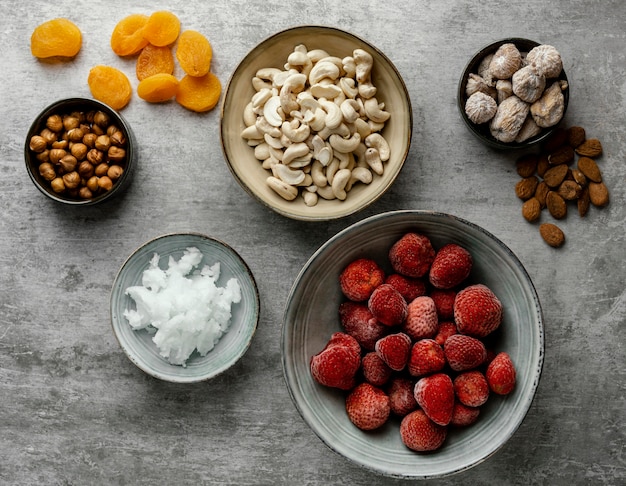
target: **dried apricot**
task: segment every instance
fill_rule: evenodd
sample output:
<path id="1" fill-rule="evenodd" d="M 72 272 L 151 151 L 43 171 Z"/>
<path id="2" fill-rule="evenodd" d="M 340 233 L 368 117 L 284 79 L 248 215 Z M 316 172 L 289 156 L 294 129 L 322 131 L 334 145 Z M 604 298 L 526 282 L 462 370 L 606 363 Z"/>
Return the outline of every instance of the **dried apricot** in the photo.
<path id="1" fill-rule="evenodd" d="M 180 35 L 177 46 L 176 53 L 176 57 L 181 67 L 187 75 L 199 77 L 205 76 L 209 72 L 212 58 L 212 48 L 210 43 L 204 35 L 194 30 L 186 30 Z"/>
<path id="2" fill-rule="evenodd" d="M 114 28 L 111 37 L 110 42 L 113 52 L 120 56 L 129 56 L 138 53 L 148 44 L 148 40 L 144 37 L 143 32 L 149 18 L 147 15 L 139 14 L 131 14 L 119 21 Z"/>
<path id="3" fill-rule="evenodd" d="M 96 99 L 108 105 L 115 110 L 119 110 L 125 107 L 129 102 L 131 97 L 132 91 L 131 85 L 126 75 L 121 71 L 113 67 L 101 65 L 97 65 L 90 70 L 88 78 L 88 84 L 92 94 Z"/>
<path id="4" fill-rule="evenodd" d="M 171 12 L 167 11 L 157 11 L 151 14 L 145 26 L 143 33 L 144 38 L 147 39 L 150 44 L 157 46 L 166 46 L 175 42 L 180 32 L 180 22 L 177 16 Z"/>
<path id="5" fill-rule="evenodd" d="M 144 79 L 138 84 L 137 91 L 138 96 L 146 101 L 153 103 L 157 103 L 166 101 L 174 97 L 178 91 L 179 81 L 173 75 L 165 73 L 158 73 Z"/>
<path id="6" fill-rule="evenodd" d="M 172 52 L 169 46 L 155 46 L 148 43 L 142 50 L 137 59 L 136 66 L 136 73 L 138 80 L 142 80 L 155 74 L 163 73 L 172 74 L 175 66 Z"/>
<path id="7" fill-rule="evenodd" d="M 31 36 L 31 51 L 32 55 L 40 59 L 54 57 L 66 57 L 70 58 L 76 56 L 80 50 L 82 45 L 82 35 L 80 29 L 72 22 L 65 18 L 57 18 L 45 22 L 36 27 Z"/>
<path id="8" fill-rule="evenodd" d="M 204 76 L 200 77 L 187 75 L 179 82 L 178 91 L 176 95 L 176 100 L 181 106 L 195 112 L 205 112 L 210 110 L 215 107 L 219 100 L 221 93 L 221 84 L 219 80 L 213 73 L 209 72 Z"/>

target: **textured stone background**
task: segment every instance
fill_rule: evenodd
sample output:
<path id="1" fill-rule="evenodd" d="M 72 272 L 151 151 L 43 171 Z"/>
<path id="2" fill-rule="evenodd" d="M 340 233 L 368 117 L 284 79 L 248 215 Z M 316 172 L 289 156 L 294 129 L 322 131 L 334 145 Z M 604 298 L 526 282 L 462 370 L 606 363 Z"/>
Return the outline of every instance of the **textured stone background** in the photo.
<path id="1" fill-rule="evenodd" d="M 521 258 L 535 284 L 544 310 L 546 347 L 544 370 L 536 398 L 521 428 L 495 456 L 461 475 L 429 483 L 442 485 L 619 484 L 626 482 L 624 408 L 626 298 L 624 267 L 625 248 L 626 4 L 622 0 L 526 1 L 300 1 L 249 0 L 194 2 L 178 0 L 145 2 L 61 0 L 54 2 L 5 0 L 0 6 L 2 58 L 0 145 L 0 429 L 0 484 L 403 484 L 363 471 L 328 449 L 304 423 L 291 402 L 283 381 L 279 344 L 282 313 L 288 291 L 301 266 L 328 237 L 365 216 L 393 209 L 432 209 L 449 212 L 479 224 L 505 242 Z M 402 176 L 382 199 L 358 215 L 330 223 L 308 224 L 280 217 L 252 200 L 234 181 L 221 156 L 218 128 L 219 111 L 197 116 L 173 104 L 150 106 L 135 97 L 124 113 L 139 140 L 141 162 L 128 193 L 109 206 L 78 211 L 58 206 L 45 199 L 31 184 L 23 165 L 23 138 L 35 114 L 57 98 L 89 95 L 86 81 L 89 68 L 100 63 L 121 67 L 133 77 L 135 60 L 120 60 L 109 49 L 109 36 L 115 24 L 127 14 L 172 9 L 185 26 L 206 33 L 214 48 L 213 70 L 225 83 L 241 58 L 258 42 L 278 30 L 301 24 L 321 24 L 343 28 L 370 40 L 392 59 L 403 76 L 414 104 L 414 139 Z M 247 260 L 258 281 L 262 299 L 262 317 L 251 349 L 233 369 L 207 384 L 177 387 L 145 377 L 122 353 L 110 329 L 108 306 L 111 283 L 123 260 L 141 243 L 166 232 L 201 231 L 229 242 Z M 592 209 L 584 221 L 571 214 L 562 225 L 569 240 L 564 248 L 554 251 L 540 240 L 536 226 L 523 222 L 515 192 L 514 154 L 494 152 L 475 141 L 461 122 L 454 99 L 459 76 L 471 53 L 498 38 L 523 36 L 559 47 L 571 84 L 571 101 L 565 124 L 580 124 L 605 144 L 601 166 L 611 193 L 611 205 L 603 210 Z M 59 16 L 70 17 L 85 34 L 82 52 L 71 64 L 40 63 L 29 55 L 29 36 L 38 23 Z"/>

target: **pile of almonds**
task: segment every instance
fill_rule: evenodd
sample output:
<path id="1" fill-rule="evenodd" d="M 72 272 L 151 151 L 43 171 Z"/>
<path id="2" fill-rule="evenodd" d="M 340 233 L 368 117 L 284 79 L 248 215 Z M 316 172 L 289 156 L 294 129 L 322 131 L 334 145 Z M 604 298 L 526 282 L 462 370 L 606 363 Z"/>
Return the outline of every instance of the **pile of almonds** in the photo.
<path id="1" fill-rule="evenodd" d="M 543 146 L 541 152 L 525 154 L 516 161 L 517 174 L 522 178 L 515 186 L 516 195 L 523 201 L 522 214 L 527 221 L 534 222 L 539 220 L 544 207 L 555 220 L 562 220 L 567 216 L 569 203 L 576 203 L 578 213 L 582 218 L 586 215 L 591 205 L 601 208 L 609 203 L 608 189 L 603 180 L 602 173 L 596 162 L 603 152 L 601 142 L 595 138 L 587 139 L 585 129 L 578 126 L 559 128 Z M 546 243 L 553 247 L 561 247 L 565 241 L 565 234 L 555 223 L 542 223 L 539 228 L 540 234 Z"/>

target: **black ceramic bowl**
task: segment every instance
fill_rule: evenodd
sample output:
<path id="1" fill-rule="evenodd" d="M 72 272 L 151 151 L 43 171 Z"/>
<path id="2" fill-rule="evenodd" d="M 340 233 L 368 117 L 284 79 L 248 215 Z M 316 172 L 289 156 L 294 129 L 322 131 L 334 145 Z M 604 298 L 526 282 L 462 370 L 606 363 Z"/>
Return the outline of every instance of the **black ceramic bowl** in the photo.
<path id="1" fill-rule="evenodd" d="M 474 55 L 466 66 L 459 82 L 457 97 L 457 104 L 462 118 L 471 133 L 477 137 L 483 143 L 493 148 L 502 150 L 521 149 L 527 148 L 542 142 L 549 138 L 551 135 L 560 124 L 560 122 L 554 126 L 547 128 L 543 128 L 539 134 L 521 143 L 515 142 L 506 143 L 498 140 L 491 135 L 489 128 L 489 123 L 477 124 L 473 123 L 468 117 L 465 112 L 465 106 L 467 99 L 466 90 L 466 86 L 470 73 L 476 73 L 481 61 L 487 56 L 496 52 L 500 46 L 507 43 L 514 43 L 520 52 L 526 53 L 541 43 L 532 40 L 521 38 L 507 38 L 492 43 L 482 48 Z M 558 79 L 568 82 L 568 86 L 563 92 L 565 107 L 562 120 L 565 116 L 567 110 L 569 99 L 569 83 L 564 69 Z"/>
<path id="2" fill-rule="evenodd" d="M 87 206 L 97 204 L 113 198 L 124 190 L 130 182 L 137 159 L 136 140 L 129 124 L 119 113 L 107 105 L 97 100 L 86 98 L 70 98 L 57 101 L 48 106 L 36 117 L 29 130 L 25 140 L 24 153 L 27 172 L 35 185 L 42 193 L 51 199 L 63 204 L 77 206 Z M 83 198 L 67 190 L 60 192 L 56 192 L 52 189 L 50 181 L 46 180 L 41 174 L 39 168 L 42 162 L 37 156 L 37 152 L 31 150 L 30 143 L 33 136 L 38 135 L 46 128 L 46 123 L 49 117 L 56 114 L 61 116 L 77 112 L 84 114 L 101 111 L 109 115 L 109 124 L 113 124 L 123 133 L 125 140 L 123 147 L 126 152 L 124 160 L 115 163 L 123 168 L 122 175 L 113 181 L 111 189 L 107 191 L 98 190 L 89 198 Z M 84 121 L 88 126 L 90 121 Z M 58 172 L 58 166 L 53 164 Z M 67 153 L 71 152 L 68 146 Z"/>

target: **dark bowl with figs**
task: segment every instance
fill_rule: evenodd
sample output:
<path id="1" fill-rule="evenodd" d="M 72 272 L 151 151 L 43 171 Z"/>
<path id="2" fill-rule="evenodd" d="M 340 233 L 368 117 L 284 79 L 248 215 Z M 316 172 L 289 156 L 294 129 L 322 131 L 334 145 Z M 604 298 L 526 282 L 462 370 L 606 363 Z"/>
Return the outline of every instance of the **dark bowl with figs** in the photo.
<path id="1" fill-rule="evenodd" d="M 563 67 L 563 61 L 557 49 L 551 45 L 524 38 L 506 38 L 491 43 L 474 54 L 463 70 L 458 86 L 457 97 L 457 104 L 462 120 L 473 135 L 489 147 L 500 150 L 523 149 L 531 147 L 547 140 L 555 131 L 564 117 L 568 107 L 570 90 L 568 78 Z M 506 57 L 506 49 L 511 45 L 515 46 L 515 62 L 519 62 L 518 66 L 511 69 L 512 74 L 506 79 L 507 73 L 498 73 L 498 77 L 491 74 L 493 59 L 497 56 L 505 66 L 510 59 Z M 514 117 L 501 116 L 496 124 L 502 102 L 511 97 L 506 103 L 508 109 L 517 113 Z M 478 90 L 481 94 L 476 96 L 468 103 L 469 98 Z M 495 114 L 490 117 L 486 113 L 495 110 Z M 519 114 L 527 109 L 527 115 Z M 531 50 L 534 54 L 529 58 Z M 513 125 L 513 129 L 507 132 Z"/>
<path id="2" fill-rule="evenodd" d="M 119 113 L 100 101 L 87 98 L 70 98 L 53 102 L 39 113 L 30 127 L 25 140 L 24 153 L 27 172 L 38 190 L 49 198 L 62 204 L 76 206 L 89 206 L 106 201 L 120 194 L 129 185 L 137 158 L 136 142 L 130 125 Z"/>

